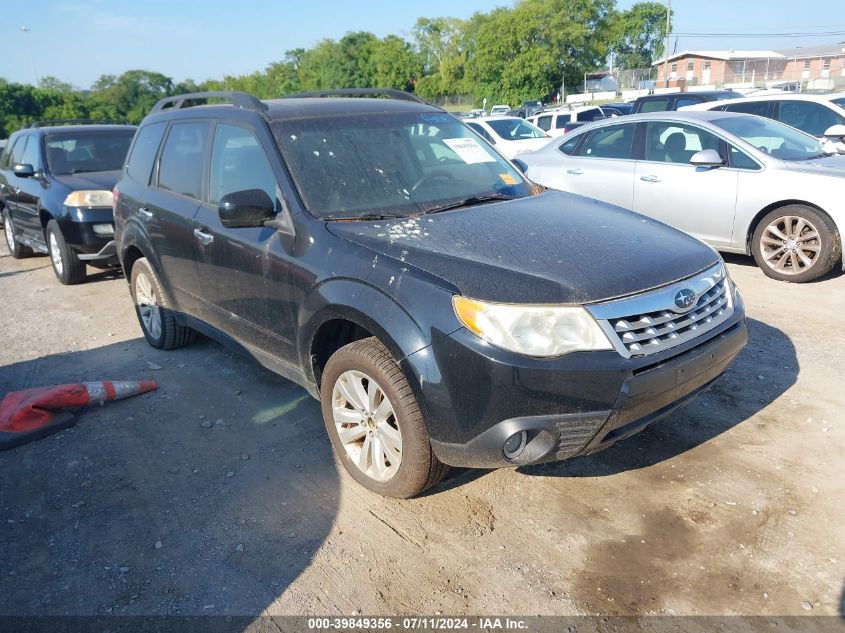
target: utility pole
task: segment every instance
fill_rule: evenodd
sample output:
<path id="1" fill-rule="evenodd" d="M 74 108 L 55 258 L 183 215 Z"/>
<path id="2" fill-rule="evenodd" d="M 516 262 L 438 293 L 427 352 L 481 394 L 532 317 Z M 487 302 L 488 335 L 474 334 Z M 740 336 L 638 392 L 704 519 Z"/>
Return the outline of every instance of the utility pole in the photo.
<path id="1" fill-rule="evenodd" d="M 28 34 L 30 31 L 29 27 L 25 26 L 21 26 L 21 30 L 24 34 L 25 39 L 29 53 L 33 71 L 34 75 L 35 83 L 36 88 L 39 88 L 39 81 L 32 50 Z"/>
<path id="2" fill-rule="evenodd" d="M 671 10 L 671 0 L 667 0 L 667 11 L 665 35 L 665 44 L 664 59 L 663 72 L 665 85 L 668 89 L 668 83 L 669 81 L 667 69 L 668 65 L 669 49 L 670 22 Z"/>

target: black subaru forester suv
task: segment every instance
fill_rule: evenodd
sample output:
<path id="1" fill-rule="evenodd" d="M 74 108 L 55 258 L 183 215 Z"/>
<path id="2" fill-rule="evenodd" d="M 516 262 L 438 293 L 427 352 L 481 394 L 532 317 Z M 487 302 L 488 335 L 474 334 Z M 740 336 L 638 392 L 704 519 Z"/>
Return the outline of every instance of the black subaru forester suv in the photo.
<path id="1" fill-rule="evenodd" d="M 409 95 L 393 91 L 355 90 L 305 94 L 266 102 L 242 93 L 202 93 L 163 99 L 141 124 L 114 195 L 117 247 L 145 337 L 155 348 L 170 349 L 190 343 L 196 330 L 245 350 L 265 366 L 298 383 L 321 401 L 325 426 L 341 462 L 357 482 L 386 496 L 411 497 L 441 479 L 448 465 L 487 468 L 560 460 L 596 452 L 664 417 L 702 391 L 724 371 L 747 341 L 743 303 L 718 254 L 697 240 L 646 217 L 579 196 L 540 190 L 458 119 Z"/>

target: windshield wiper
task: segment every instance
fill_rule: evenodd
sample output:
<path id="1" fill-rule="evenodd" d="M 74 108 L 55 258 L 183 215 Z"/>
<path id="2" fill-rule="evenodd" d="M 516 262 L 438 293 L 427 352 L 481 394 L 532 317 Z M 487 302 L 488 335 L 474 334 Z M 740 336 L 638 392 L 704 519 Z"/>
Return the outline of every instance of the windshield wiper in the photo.
<path id="1" fill-rule="evenodd" d="M 412 216 L 401 214 L 368 214 L 366 215 L 347 217 L 334 217 L 329 219 L 333 221 L 342 221 L 346 222 L 353 221 L 373 221 L 394 219 L 407 218 Z"/>
<path id="2" fill-rule="evenodd" d="M 479 205 L 490 202 L 499 201 L 513 200 L 518 197 L 502 194 L 491 194 L 489 195 L 472 196 L 459 201 L 434 207 L 424 212 L 424 214 L 430 214 L 437 213 L 449 210 Z"/>

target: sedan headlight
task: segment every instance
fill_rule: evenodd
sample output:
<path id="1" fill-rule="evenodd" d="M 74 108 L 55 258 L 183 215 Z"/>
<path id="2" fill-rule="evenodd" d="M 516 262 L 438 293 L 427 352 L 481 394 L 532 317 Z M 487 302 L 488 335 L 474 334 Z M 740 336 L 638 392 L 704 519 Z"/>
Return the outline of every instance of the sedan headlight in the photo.
<path id="1" fill-rule="evenodd" d="M 111 191 L 103 190 L 82 190 L 76 191 L 69 194 L 64 201 L 64 205 L 70 207 L 111 207 L 113 204 L 113 195 Z"/>
<path id="2" fill-rule="evenodd" d="M 593 317 L 582 307 L 571 306 L 503 304 L 487 303 L 455 295 L 453 299 L 454 310 L 459 320 L 469 329 L 495 346 L 524 355 L 538 357 L 555 357 L 576 351 L 613 350 L 612 345 Z"/>

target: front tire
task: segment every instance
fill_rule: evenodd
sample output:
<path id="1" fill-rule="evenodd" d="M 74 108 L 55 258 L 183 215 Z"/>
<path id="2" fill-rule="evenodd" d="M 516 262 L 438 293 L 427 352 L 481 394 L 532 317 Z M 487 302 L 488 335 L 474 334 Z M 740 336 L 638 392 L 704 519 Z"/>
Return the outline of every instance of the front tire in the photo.
<path id="1" fill-rule="evenodd" d="M 407 498 L 415 496 L 441 480 L 449 469 L 434 456 L 424 420 L 414 395 L 403 373 L 382 343 L 372 337 L 346 345 L 331 356 L 323 373 L 321 385 L 321 399 L 324 422 L 338 459 L 353 478 L 369 490 L 388 497 Z"/>
<path id="2" fill-rule="evenodd" d="M 769 213 L 758 223 L 752 238 L 753 255 L 758 265 L 767 276 L 780 280 L 798 283 L 810 281 L 827 274 L 836 264 L 842 253 L 840 236 L 834 223 L 826 214 L 814 208 L 802 205 L 787 205 Z"/>
<path id="3" fill-rule="evenodd" d="M 189 327 L 179 324 L 170 308 L 170 303 L 154 270 L 146 258 L 139 258 L 131 268 L 130 288 L 138 320 L 145 338 L 152 347 L 164 350 L 170 350 L 185 346 L 195 339 L 196 332 Z"/>
<path id="4" fill-rule="evenodd" d="M 74 285 L 82 282 L 87 278 L 86 265 L 66 243 L 58 223 L 54 220 L 50 220 L 47 225 L 46 234 L 48 249 L 53 269 L 58 280 L 65 285 Z"/>
<path id="5" fill-rule="evenodd" d="M 3 213 L 4 232 L 7 246 L 11 256 L 16 259 L 22 259 L 33 255 L 33 250 L 28 246 L 21 244 L 15 237 L 15 231 L 13 222 L 9 210 L 4 208 Z"/>

